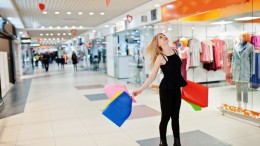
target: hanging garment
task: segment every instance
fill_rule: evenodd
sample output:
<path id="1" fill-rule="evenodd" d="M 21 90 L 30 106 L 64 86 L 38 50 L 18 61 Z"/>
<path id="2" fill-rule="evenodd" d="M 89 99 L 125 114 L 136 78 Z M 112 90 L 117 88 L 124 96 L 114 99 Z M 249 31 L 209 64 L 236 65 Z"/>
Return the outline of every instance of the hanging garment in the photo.
<path id="1" fill-rule="evenodd" d="M 213 44 L 214 52 L 215 60 L 214 60 L 216 64 L 216 68 L 219 69 L 221 69 L 223 66 L 223 53 L 225 50 L 225 42 L 222 40 L 218 39 L 214 39 L 212 40 Z"/>
<path id="2" fill-rule="evenodd" d="M 209 63 L 213 61 L 213 50 L 212 45 L 214 44 L 210 41 L 204 41 L 202 42 L 201 43 L 202 49 L 202 53 L 200 55 L 200 61 L 203 63 Z"/>
<path id="3" fill-rule="evenodd" d="M 188 46 L 190 49 L 191 56 L 190 63 L 190 67 L 198 67 L 200 64 L 200 53 L 202 52 L 201 43 L 196 39 L 190 39 L 188 42 Z"/>
<path id="4" fill-rule="evenodd" d="M 260 87 L 260 66 L 259 68 L 260 62 L 260 53 L 256 53 L 255 56 L 255 73 L 250 79 L 250 87 L 256 89 Z"/>
<path id="5" fill-rule="evenodd" d="M 213 50 L 213 61 L 209 63 L 205 63 L 203 64 L 203 68 L 207 70 L 208 71 L 212 70 L 215 71 L 217 70 L 216 63 L 214 60 L 215 60 L 215 48 L 211 49 Z"/>
<path id="6" fill-rule="evenodd" d="M 260 49 L 260 36 L 255 36 L 257 35 L 253 36 L 252 35 L 251 42 L 254 46 L 254 48 L 257 49 L 255 50 Z"/>
<path id="7" fill-rule="evenodd" d="M 232 80 L 235 82 L 249 82 L 250 78 L 254 73 L 254 71 L 255 65 L 254 67 L 255 54 L 253 45 L 251 43 L 247 43 L 245 46 L 242 46 L 240 42 L 236 47 L 233 52 L 232 61 Z"/>
<path id="8" fill-rule="evenodd" d="M 235 82 L 232 81 L 231 67 L 232 55 L 233 55 L 231 51 L 227 53 L 226 52 L 225 60 L 227 61 L 225 65 L 226 80 L 226 81 L 232 85 L 235 85 Z"/>

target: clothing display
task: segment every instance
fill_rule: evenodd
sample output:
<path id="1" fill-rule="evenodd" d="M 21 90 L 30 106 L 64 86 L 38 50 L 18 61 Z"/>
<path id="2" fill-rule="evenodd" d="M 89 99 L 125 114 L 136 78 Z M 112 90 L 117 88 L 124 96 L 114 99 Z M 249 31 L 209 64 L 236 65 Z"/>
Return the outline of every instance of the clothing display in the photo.
<path id="1" fill-rule="evenodd" d="M 231 67 L 232 55 L 233 55 L 231 51 L 227 53 L 226 54 L 224 61 L 225 59 L 226 61 L 225 66 L 226 80 L 226 81 L 232 85 L 236 84 L 232 81 Z"/>
<path id="2" fill-rule="evenodd" d="M 181 47 L 178 49 L 180 57 L 182 60 L 181 72 L 183 77 L 185 78 L 183 79 L 187 79 L 187 69 L 189 68 L 190 64 L 190 52 L 188 47 Z"/>
<path id="3" fill-rule="evenodd" d="M 190 49 L 191 56 L 190 63 L 190 67 L 198 67 L 200 64 L 200 54 L 202 51 L 201 43 L 199 42 L 200 41 L 194 38 L 190 39 L 188 42 L 188 46 Z"/>
<path id="4" fill-rule="evenodd" d="M 232 80 L 236 82 L 249 82 L 250 78 L 250 76 L 254 74 L 254 61 L 255 55 L 253 45 L 250 43 L 246 43 L 244 46 L 243 43 L 239 43 L 236 47 L 233 52 L 232 63 Z"/>
<path id="5" fill-rule="evenodd" d="M 203 68 L 207 70 L 208 71 L 212 70 L 215 71 L 217 70 L 216 63 L 217 62 L 213 61 L 210 63 L 205 63 L 203 64 Z M 213 48 L 213 52 L 214 56 L 213 54 L 213 60 L 215 60 L 215 48 Z"/>
<path id="6" fill-rule="evenodd" d="M 243 91 L 243 103 L 248 103 L 248 83 L 242 82 L 236 82 L 237 96 L 237 101 L 240 102 L 241 102 L 242 98 L 242 89 Z"/>
<path id="7" fill-rule="evenodd" d="M 202 42 L 201 43 L 202 49 L 202 53 L 200 55 L 200 61 L 203 63 L 211 63 L 213 60 L 213 50 L 212 45 L 214 44 L 210 41 L 204 41 Z"/>
<path id="8" fill-rule="evenodd" d="M 222 40 L 218 39 L 217 39 L 210 40 L 213 42 L 214 54 L 215 58 L 214 60 L 216 64 L 216 68 L 219 69 L 221 69 L 223 66 L 223 53 L 225 50 L 225 42 Z"/>
<path id="9" fill-rule="evenodd" d="M 252 35 L 251 42 L 254 46 L 255 49 L 260 49 L 260 36 L 254 35 L 253 37 Z"/>
<path id="10" fill-rule="evenodd" d="M 255 74 L 251 77 L 250 82 L 250 87 L 256 89 L 260 87 L 260 66 L 259 68 L 260 62 L 260 51 L 256 52 L 255 53 Z"/>

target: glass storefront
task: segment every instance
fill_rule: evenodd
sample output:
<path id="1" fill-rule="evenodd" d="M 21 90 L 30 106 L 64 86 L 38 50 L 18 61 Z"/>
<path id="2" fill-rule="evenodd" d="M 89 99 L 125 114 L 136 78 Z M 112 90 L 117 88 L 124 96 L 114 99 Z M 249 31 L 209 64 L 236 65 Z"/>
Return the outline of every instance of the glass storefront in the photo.
<path id="1" fill-rule="evenodd" d="M 260 61 L 259 57 L 260 43 L 260 2 L 256 0 L 251 0 L 243 3 L 237 3 L 216 9 L 209 10 L 205 12 L 200 12 L 195 15 L 190 15 L 183 17 L 179 17 L 175 19 L 154 25 L 155 34 L 162 32 L 168 36 L 170 40 L 172 48 L 178 49 L 183 60 L 184 69 L 182 71 L 183 76 L 192 81 L 204 84 L 209 87 L 210 92 L 215 94 L 209 95 L 210 101 L 209 106 L 215 107 L 219 107 L 224 114 L 228 114 L 237 117 L 260 123 L 260 80 L 259 65 Z M 170 9 L 170 7 L 165 6 L 165 9 Z"/>

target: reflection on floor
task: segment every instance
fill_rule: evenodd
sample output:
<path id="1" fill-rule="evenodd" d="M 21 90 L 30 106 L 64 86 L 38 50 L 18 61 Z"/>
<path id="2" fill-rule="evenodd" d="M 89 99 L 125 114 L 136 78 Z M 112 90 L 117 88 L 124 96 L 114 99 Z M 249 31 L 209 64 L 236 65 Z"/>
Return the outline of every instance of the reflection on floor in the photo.
<path id="1" fill-rule="evenodd" d="M 5 97 L 6 103 L 5 112 L 0 112 L 0 146 L 136 146 L 143 145 L 156 146 L 159 142 L 160 105 L 158 91 L 148 89 L 135 98 L 138 102 L 133 104 L 133 112 L 130 118 L 119 128 L 101 114 L 101 110 L 108 100 L 104 98 L 103 86 L 108 84 L 115 83 L 125 84 L 130 92 L 138 88 L 131 84 L 126 84 L 126 81 L 106 76 L 103 72 L 95 72 L 89 70 L 74 72 L 72 65 L 66 65 L 64 69 L 59 69 L 56 64 L 50 66 L 49 72 L 45 72 L 42 68 L 34 68 L 34 74 L 30 76 L 30 80 L 25 80 L 16 86 L 20 88 L 14 88 L 9 97 Z M 229 144 L 233 146 L 259 146 L 260 140 L 260 128 L 223 116 L 216 107 L 220 105 L 220 88 L 210 88 L 209 91 L 209 107 L 199 112 L 195 112 L 186 102 L 182 102 L 180 115 L 181 139 L 184 146 L 212 146 L 220 146 Z M 11 103 L 7 100 L 14 101 L 18 101 L 18 106 L 25 105 L 24 109 L 10 107 Z M 171 127 L 169 123 L 167 135 L 169 135 L 169 144 L 172 144 L 171 140 L 172 136 Z M 4 116 L 6 112 L 10 112 L 15 110 L 14 114 Z"/>

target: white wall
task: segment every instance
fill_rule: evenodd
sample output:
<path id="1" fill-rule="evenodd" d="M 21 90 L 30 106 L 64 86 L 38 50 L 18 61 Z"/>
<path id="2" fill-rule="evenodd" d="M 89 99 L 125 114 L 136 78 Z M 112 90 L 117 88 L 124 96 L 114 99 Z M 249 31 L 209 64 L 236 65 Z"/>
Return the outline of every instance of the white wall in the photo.
<path id="1" fill-rule="evenodd" d="M 106 37 L 106 42 L 107 42 L 106 46 L 107 52 L 107 74 L 110 76 L 115 77 L 115 56 L 117 53 L 117 48 L 118 44 L 117 42 L 117 38 L 112 36 L 113 35 L 110 35 Z"/>

